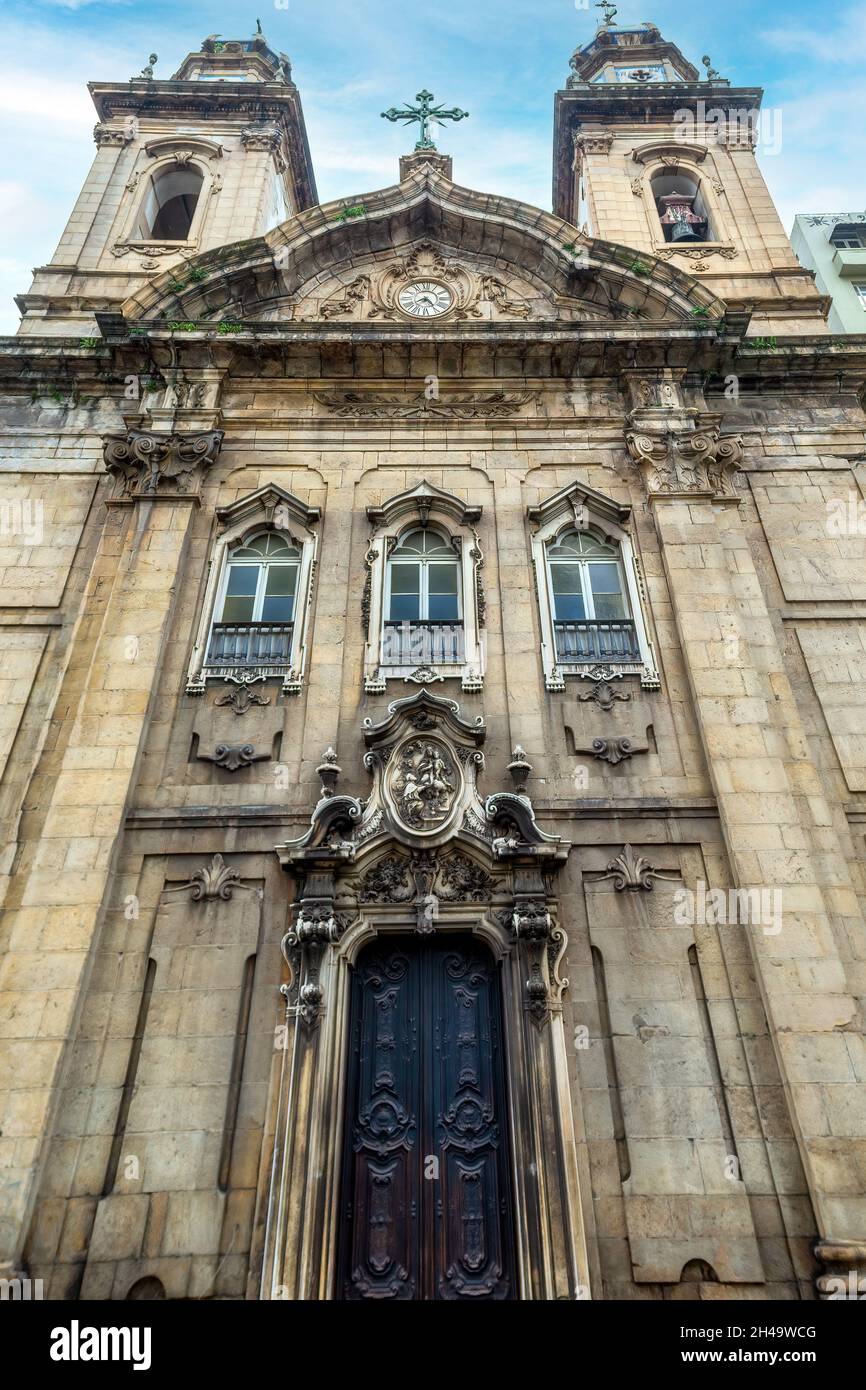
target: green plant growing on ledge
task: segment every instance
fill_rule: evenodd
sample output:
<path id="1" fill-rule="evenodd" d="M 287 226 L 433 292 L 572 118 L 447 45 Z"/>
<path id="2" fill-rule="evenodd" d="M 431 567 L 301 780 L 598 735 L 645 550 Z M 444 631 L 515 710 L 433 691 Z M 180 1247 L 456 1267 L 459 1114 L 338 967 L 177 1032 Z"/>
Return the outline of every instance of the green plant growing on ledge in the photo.
<path id="1" fill-rule="evenodd" d="M 197 330 L 198 325 L 194 322 L 170 321 L 167 324 L 168 330 L 172 332 L 178 331 L 187 332 L 193 332 Z"/>
<path id="2" fill-rule="evenodd" d="M 244 331 L 244 326 L 242 323 L 230 321 L 220 321 L 218 328 L 219 333 L 225 335 L 229 334 L 240 333 Z"/>
<path id="3" fill-rule="evenodd" d="M 773 337 L 757 337 L 746 341 L 745 346 L 752 346 L 756 348 L 775 348 L 777 345 L 777 340 L 774 335 Z"/>
<path id="4" fill-rule="evenodd" d="M 651 275 L 651 268 L 638 260 L 634 260 L 627 266 L 628 270 L 637 275 L 643 276 L 647 276 Z"/>
<path id="5" fill-rule="evenodd" d="M 344 209 L 336 216 L 335 221 L 340 222 L 344 222 L 351 219 L 361 217 L 366 215 L 367 210 L 365 204 L 358 204 Z"/>

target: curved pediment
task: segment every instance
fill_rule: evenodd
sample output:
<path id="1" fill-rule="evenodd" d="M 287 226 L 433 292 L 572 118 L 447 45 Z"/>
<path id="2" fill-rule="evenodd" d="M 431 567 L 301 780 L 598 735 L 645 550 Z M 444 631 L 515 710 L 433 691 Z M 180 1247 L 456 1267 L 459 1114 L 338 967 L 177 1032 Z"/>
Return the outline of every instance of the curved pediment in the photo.
<path id="1" fill-rule="evenodd" d="M 159 275 L 125 302 L 122 313 L 131 320 L 254 325 L 258 322 L 416 323 L 429 327 L 467 321 L 574 321 L 719 322 L 726 306 L 692 276 L 630 248 L 588 238 L 567 222 L 530 205 L 461 188 L 429 164 L 415 170 L 399 185 L 367 195 L 354 203 L 340 202 L 311 208 L 259 238 L 213 250 Z M 407 307 L 418 284 L 434 286 L 435 312 L 420 318 Z"/>

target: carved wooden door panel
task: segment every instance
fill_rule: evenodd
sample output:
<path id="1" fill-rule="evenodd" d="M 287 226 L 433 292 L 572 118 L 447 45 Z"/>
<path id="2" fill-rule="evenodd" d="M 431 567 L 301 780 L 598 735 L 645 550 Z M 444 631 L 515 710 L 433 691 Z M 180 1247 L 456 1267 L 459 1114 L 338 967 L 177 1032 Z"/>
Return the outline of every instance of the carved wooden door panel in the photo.
<path id="1" fill-rule="evenodd" d="M 354 971 L 347 1094 L 346 1132 L 340 1205 L 339 1299 L 514 1299 L 513 1218 L 509 1170 L 499 972 L 490 954 L 472 938 L 435 936 L 428 938 L 381 938 L 363 952 Z"/>

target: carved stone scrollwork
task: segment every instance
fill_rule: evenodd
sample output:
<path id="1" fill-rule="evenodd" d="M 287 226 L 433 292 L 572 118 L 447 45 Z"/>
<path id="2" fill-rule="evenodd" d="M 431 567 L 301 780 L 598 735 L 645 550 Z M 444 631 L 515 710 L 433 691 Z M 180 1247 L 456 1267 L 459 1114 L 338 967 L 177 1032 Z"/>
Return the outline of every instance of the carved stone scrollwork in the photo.
<path id="1" fill-rule="evenodd" d="M 298 982 L 296 1010 L 300 1017 L 310 1029 L 319 1022 L 324 1002 L 324 990 L 320 978 L 322 954 L 326 948 L 338 943 L 347 925 L 346 917 L 334 911 L 332 900 L 304 900 L 298 906 L 296 921 L 284 937 L 281 946 L 282 952 Z"/>
<path id="2" fill-rule="evenodd" d="M 739 436 L 721 437 L 716 429 L 705 430 L 629 433 L 626 438 L 628 452 L 641 471 L 648 494 L 707 493 L 717 496 L 736 496 L 733 482 L 742 462 L 742 441 Z"/>
<path id="3" fill-rule="evenodd" d="M 529 973 L 525 983 L 525 1007 L 536 1027 L 542 1028 L 549 1022 L 551 1001 L 550 981 L 555 985 L 555 1000 L 559 1001 L 568 982 L 558 976 L 558 968 L 567 947 L 567 938 L 564 930 L 555 927 L 544 898 L 516 898 L 512 916 L 514 935 L 525 952 L 529 967 Z"/>
<path id="4" fill-rule="evenodd" d="M 231 773 L 250 766 L 256 762 L 270 759 L 271 754 L 267 752 L 257 752 L 252 744 L 238 745 L 218 744 L 215 748 L 213 754 L 197 753 L 198 760 L 209 762 Z"/>
<path id="5" fill-rule="evenodd" d="M 315 401 L 331 414 L 342 418 L 389 419 L 463 420 L 509 418 L 538 397 L 537 393 L 530 391 L 463 392 L 431 397 L 424 391 L 407 395 L 386 395 L 354 391 L 313 392 Z M 358 298 L 350 301 L 351 286 L 345 296 L 336 302 L 332 314 L 325 313 L 329 306 L 325 305 L 322 311 L 324 317 L 332 317 L 349 311 Z M 362 297 L 359 285 L 358 297 Z"/>
<path id="6" fill-rule="evenodd" d="M 599 875 L 592 875 L 593 881 L 599 882 L 612 878 L 615 890 L 634 892 L 641 890 L 652 891 L 654 880 L 670 879 L 670 876 L 656 870 L 645 857 L 636 855 L 631 845 L 625 844 L 620 854 L 609 863 L 605 872 Z"/>
<path id="7" fill-rule="evenodd" d="M 403 320 L 406 316 L 400 302 L 400 291 L 417 278 L 430 278 L 447 283 L 451 298 L 450 306 L 442 318 L 456 320 L 479 319 L 485 316 L 482 307 L 485 303 L 497 318 L 527 319 L 532 311 L 530 305 L 495 274 L 477 271 L 447 256 L 433 242 L 425 241 L 419 243 L 406 255 L 357 274 L 348 285 L 339 286 L 318 308 L 320 318 L 331 320 L 347 316 L 387 320 Z"/>
<path id="8" fill-rule="evenodd" d="M 605 712 L 610 712 L 617 701 L 626 702 L 631 700 L 631 693 L 625 693 L 615 690 L 609 680 L 599 680 L 594 682 L 591 690 L 578 696 L 579 701 L 583 703 L 591 701 L 595 703 Z"/>
<path id="9" fill-rule="evenodd" d="M 605 739 L 597 738 L 592 741 L 591 748 L 594 757 L 615 766 L 622 761 L 630 758 L 636 750 L 631 739 L 627 737 L 623 737 L 616 739 Z"/>
<path id="10" fill-rule="evenodd" d="M 241 144 L 246 152 L 276 152 L 279 148 L 281 139 L 280 130 L 274 126 L 252 126 L 244 129 L 241 134 Z"/>
<path id="11" fill-rule="evenodd" d="M 228 866 L 221 853 L 216 853 L 212 858 L 211 863 L 195 871 L 187 882 L 170 891 L 192 890 L 191 895 L 193 901 L 231 901 L 234 889 L 244 889 L 239 871 Z"/>
<path id="12" fill-rule="evenodd" d="M 265 680 L 265 676 L 240 672 L 238 675 L 230 675 L 225 678 L 226 682 L 232 684 L 235 688 L 214 700 L 214 706 L 230 706 L 237 716 L 244 716 L 252 706 L 266 706 L 270 704 L 270 698 L 264 696 L 251 688 L 254 684 Z"/>
<path id="13" fill-rule="evenodd" d="M 215 461 L 219 453 L 224 433 L 218 430 L 195 434 L 161 433 L 132 430 L 123 435 L 109 435 L 104 438 L 104 459 L 106 468 L 116 480 L 113 502 L 160 496 L 169 497 L 193 497 L 197 494 L 203 474 Z"/>

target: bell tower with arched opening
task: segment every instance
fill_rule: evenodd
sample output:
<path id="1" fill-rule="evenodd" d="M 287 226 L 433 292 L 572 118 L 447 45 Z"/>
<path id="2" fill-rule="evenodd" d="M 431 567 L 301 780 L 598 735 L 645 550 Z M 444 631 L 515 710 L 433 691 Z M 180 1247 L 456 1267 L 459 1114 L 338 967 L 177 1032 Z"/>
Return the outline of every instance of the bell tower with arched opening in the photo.
<path id="1" fill-rule="evenodd" d="M 649 22 L 631 30 L 606 21 L 590 42 L 574 51 L 567 85 L 555 97 L 554 174 L 554 213 L 587 228 L 592 235 L 649 254 L 685 272 L 698 274 L 723 301 L 751 311 L 751 334 L 823 332 L 828 303 L 815 289 L 813 275 L 798 265 L 755 156 L 778 154 L 783 136 L 780 110 L 761 110 L 762 90 L 732 86 L 703 56 L 704 75 Z"/>
<path id="2" fill-rule="evenodd" d="M 22 335 L 89 335 L 96 332 L 96 311 L 113 311 L 160 272 L 176 267 L 179 286 L 188 280 L 183 264 L 207 251 L 263 234 L 318 201 L 300 97 L 287 56 L 273 51 L 260 31 L 249 40 L 204 39 L 199 52 L 189 54 L 171 79 L 154 76 L 155 53 L 140 75 L 126 82 L 93 82 L 89 87 L 97 112 L 95 159 L 51 263 L 36 269 L 30 291 L 18 297 Z"/>

